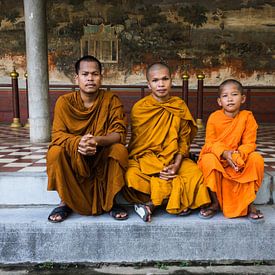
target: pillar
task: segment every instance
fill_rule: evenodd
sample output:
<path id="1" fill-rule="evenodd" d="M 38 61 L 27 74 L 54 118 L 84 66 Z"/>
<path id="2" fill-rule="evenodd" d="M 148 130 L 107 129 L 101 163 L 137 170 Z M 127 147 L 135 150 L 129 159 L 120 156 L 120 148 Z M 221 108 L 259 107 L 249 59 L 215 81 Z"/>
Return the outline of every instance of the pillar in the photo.
<path id="1" fill-rule="evenodd" d="M 196 122 L 199 130 L 204 128 L 202 120 L 203 118 L 203 84 L 205 76 L 203 73 L 198 73 L 200 74 L 197 74 L 198 83 L 197 92 L 197 117 Z"/>
<path id="2" fill-rule="evenodd" d="M 182 76 L 183 81 L 182 84 L 182 98 L 185 102 L 187 106 L 188 104 L 188 97 L 189 89 L 188 85 L 189 75 L 185 70 Z"/>
<path id="3" fill-rule="evenodd" d="M 19 101 L 19 97 L 18 82 L 18 78 L 19 74 L 16 72 L 15 67 L 14 67 L 12 72 L 10 73 L 12 85 L 12 93 L 13 111 L 13 122 L 11 123 L 11 127 L 14 128 L 18 128 L 22 126 L 20 122 L 20 116 Z"/>
<path id="4" fill-rule="evenodd" d="M 46 142 L 50 141 L 50 121 L 49 100 L 48 89 L 49 91 L 48 74 L 48 63 L 47 40 L 46 17 L 46 0 L 24 0 L 25 25 L 26 41 L 27 64 L 28 82 L 28 88 L 30 135 L 30 142 Z"/>

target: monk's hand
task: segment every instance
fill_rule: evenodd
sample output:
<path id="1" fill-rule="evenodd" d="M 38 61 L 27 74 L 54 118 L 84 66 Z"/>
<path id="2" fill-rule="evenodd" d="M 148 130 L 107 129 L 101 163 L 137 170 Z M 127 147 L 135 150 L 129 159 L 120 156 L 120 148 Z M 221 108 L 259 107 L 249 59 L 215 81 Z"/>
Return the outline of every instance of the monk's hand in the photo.
<path id="1" fill-rule="evenodd" d="M 236 152 L 233 150 L 225 150 L 222 155 L 222 156 L 226 161 L 227 159 L 227 161 L 230 167 L 231 166 L 237 173 L 239 170 L 239 168 L 237 164 L 233 161 L 232 157 L 232 153 Z"/>
<path id="2" fill-rule="evenodd" d="M 92 156 L 96 154 L 97 148 L 97 142 L 94 136 L 90 134 L 86 134 L 88 135 L 84 135 L 81 139 L 78 146 L 78 152 L 83 155 L 88 156 Z"/>
<path id="3" fill-rule="evenodd" d="M 176 177 L 177 177 L 177 172 L 179 168 L 178 165 L 174 164 L 170 164 L 172 165 L 169 165 L 163 168 L 164 169 L 160 172 L 159 177 L 160 179 L 167 180 L 167 181 L 172 179 Z"/>

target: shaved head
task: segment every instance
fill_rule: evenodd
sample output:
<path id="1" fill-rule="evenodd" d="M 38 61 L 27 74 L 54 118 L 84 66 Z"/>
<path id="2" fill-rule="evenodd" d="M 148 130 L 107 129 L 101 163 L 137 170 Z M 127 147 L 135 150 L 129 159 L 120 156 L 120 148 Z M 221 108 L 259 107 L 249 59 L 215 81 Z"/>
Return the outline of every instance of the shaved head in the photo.
<path id="1" fill-rule="evenodd" d="M 242 84 L 238 81 L 234 79 L 228 79 L 224 81 L 220 84 L 218 91 L 219 91 L 219 96 L 220 96 L 225 86 L 230 85 L 235 85 L 238 91 L 243 95 L 244 93 Z"/>
<path id="2" fill-rule="evenodd" d="M 171 72 L 169 67 L 165 63 L 159 62 L 155 62 L 157 63 L 154 63 L 150 65 L 149 66 L 146 71 L 146 76 L 147 80 L 149 80 L 149 76 L 150 72 L 154 70 L 158 70 L 162 68 L 166 68 L 169 73 L 170 78 L 171 76 Z"/>

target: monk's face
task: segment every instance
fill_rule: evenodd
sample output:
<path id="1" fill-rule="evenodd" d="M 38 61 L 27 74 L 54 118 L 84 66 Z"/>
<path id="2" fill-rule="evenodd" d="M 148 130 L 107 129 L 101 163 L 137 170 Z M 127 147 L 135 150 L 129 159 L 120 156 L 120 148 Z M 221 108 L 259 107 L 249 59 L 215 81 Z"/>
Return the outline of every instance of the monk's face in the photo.
<path id="1" fill-rule="evenodd" d="M 241 105 L 245 102 L 245 95 L 242 95 L 238 88 L 235 84 L 231 83 L 224 86 L 222 90 L 218 99 L 218 103 L 223 109 L 225 114 L 231 117 L 234 117 L 239 113 Z"/>
<path id="2" fill-rule="evenodd" d="M 166 67 L 162 66 L 152 67 L 148 74 L 148 87 L 151 89 L 152 95 L 156 100 L 162 102 L 168 100 L 170 96 L 170 92 L 172 83 L 171 77 L 169 71 Z"/>
<path id="3" fill-rule="evenodd" d="M 76 76 L 76 82 L 79 86 L 80 90 L 80 92 L 86 94 L 86 95 L 93 94 L 97 92 L 101 85 L 101 82 L 102 76 L 96 62 L 84 61 L 83 60 L 80 64 L 79 72 Z"/>

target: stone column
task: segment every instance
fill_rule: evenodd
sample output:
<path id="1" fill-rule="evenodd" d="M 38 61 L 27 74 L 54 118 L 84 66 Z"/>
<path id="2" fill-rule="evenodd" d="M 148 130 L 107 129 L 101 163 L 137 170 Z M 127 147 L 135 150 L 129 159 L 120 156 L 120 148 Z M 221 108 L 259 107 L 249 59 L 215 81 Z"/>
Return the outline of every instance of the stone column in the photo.
<path id="1" fill-rule="evenodd" d="M 46 142 L 50 141 L 50 121 L 49 100 L 49 96 L 48 92 L 49 88 L 48 71 L 47 33 L 46 24 L 46 0 L 24 0 L 25 25 L 26 41 L 27 67 L 28 79 L 29 111 L 30 133 L 30 142 Z"/>

